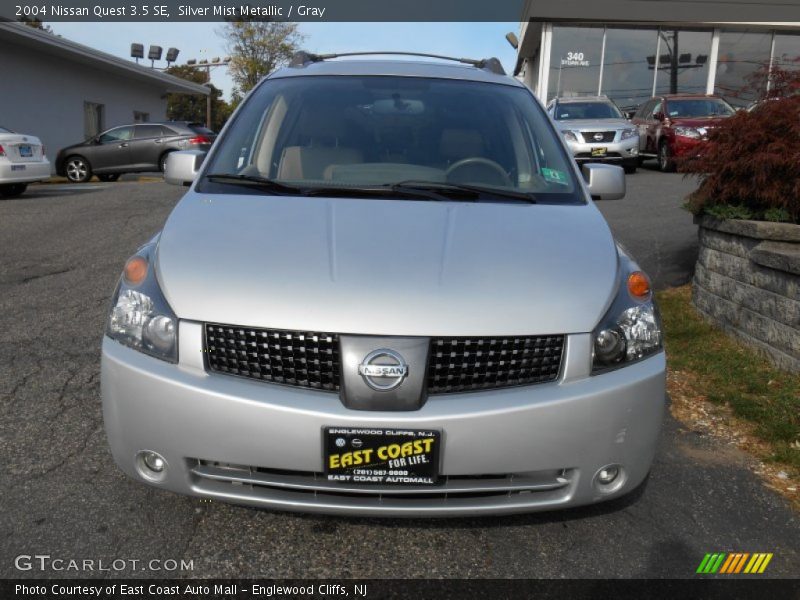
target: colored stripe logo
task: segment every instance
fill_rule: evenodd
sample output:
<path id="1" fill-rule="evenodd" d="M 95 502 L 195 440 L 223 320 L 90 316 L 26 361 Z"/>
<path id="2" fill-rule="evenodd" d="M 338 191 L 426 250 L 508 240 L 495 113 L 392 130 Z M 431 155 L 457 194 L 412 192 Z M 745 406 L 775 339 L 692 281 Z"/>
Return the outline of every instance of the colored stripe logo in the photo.
<path id="1" fill-rule="evenodd" d="M 699 574 L 759 574 L 764 573 L 773 556 L 772 553 L 706 553 L 696 571 Z"/>

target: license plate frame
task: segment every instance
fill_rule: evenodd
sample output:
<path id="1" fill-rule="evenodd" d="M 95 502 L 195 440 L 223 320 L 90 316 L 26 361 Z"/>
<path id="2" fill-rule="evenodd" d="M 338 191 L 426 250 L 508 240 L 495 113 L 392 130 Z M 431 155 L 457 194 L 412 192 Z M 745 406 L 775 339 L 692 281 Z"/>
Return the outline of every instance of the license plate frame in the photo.
<path id="1" fill-rule="evenodd" d="M 25 171 L 26 169 L 26 165 L 11 165 L 11 170 L 12 172 L 17 171 Z"/>
<path id="2" fill-rule="evenodd" d="M 28 145 L 19 145 L 18 150 L 20 157 L 25 158 L 33 158 L 33 150 L 32 146 Z"/>
<path id="3" fill-rule="evenodd" d="M 606 147 L 595 147 L 597 148 L 592 148 L 591 153 L 592 157 L 595 158 L 600 158 L 605 157 L 608 153 L 608 148 Z"/>
<path id="4" fill-rule="evenodd" d="M 351 484 L 396 487 L 433 486 L 439 483 L 439 460 L 441 449 L 441 431 L 433 429 L 384 428 L 327 426 L 323 428 L 322 452 L 325 478 L 331 482 Z M 338 459 L 330 460 L 335 455 Z"/>

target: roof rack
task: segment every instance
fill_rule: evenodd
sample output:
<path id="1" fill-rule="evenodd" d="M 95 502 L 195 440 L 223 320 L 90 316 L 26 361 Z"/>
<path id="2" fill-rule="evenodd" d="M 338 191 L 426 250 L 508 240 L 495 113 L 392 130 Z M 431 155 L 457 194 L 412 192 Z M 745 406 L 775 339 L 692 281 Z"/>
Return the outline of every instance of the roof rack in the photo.
<path id="1" fill-rule="evenodd" d="M 321 54 L 315 54 L 304 51 L 299 51 L 294 54 L 289 64 L 289 67 L 296 68 L 301 68 L 313 63 L 335 58 L 354 56 L 385 55 L 395 55 L 434 58 L 462 63 L 500 75 L 506 75 L 501 63 L 497 58 L 493 57 L 479 60 L 473 59 L 452 57 L 443 55 L 423 53 L 395 51 L 373 51 Z"/>

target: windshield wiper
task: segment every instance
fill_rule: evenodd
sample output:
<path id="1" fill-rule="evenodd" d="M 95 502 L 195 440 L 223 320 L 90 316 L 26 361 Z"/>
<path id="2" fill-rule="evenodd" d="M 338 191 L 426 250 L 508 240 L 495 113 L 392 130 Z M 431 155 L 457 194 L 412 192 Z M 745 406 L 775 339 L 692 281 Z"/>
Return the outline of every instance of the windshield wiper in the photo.
<path id="1" fill-rule="evenodd" d="M 459 184 L 443 182 L 407 180 L 385 186 L 389 189 L 396 191 L 414 190 L 419 191 L 434 192 L 444 196 L 455 197 L 477 201 L 482 200 L 513 199 L 535 204 L 536 200 L 532 193 L 468 184 Z"/>
<path id="2" fill-rule="evenodd" d="M 407 188 L 395 188 L 390 185 L 379 185 L 377 186 L 350 186 L 310 187 L 302 189 L 302 194 L 306 196 L 366 196 L 393 197 L 395 198 L 399 196 L 411 199 L 419 199 L 437 201 L 447 201 L 449 198 L 432 190 L 420 189 L 411 187 Z"/>
<path id="3" fill-rule="evenodd" d="M 217 174 L 210 174 L 206 176 L 209 181 L 254 187 L 278 194 L 291 195 L 299 195 L 303 193 L 304 189 L 294 186 L 284 184 L 275 180 L 254 175 L 232 174 L 221 173 Z"/>
<path id="4" fill-rule="evenodd" d="M 370 186 L 338 186 L 318 187 L 314 186 L 302 187 L 285 184 L 275 180 L 255 175 L 218 173 L 205 176 L 210 181 L 255 187 L 277 194 L 311 196 L 370 196 L 393 197 L 402 196 L 408 198 L 438 201 L 448 201 L 455 198 L 471 201 L 505 199 L 521 200 L 530 203 L 537 203 L 533 195 L 528 193 L 489 187 L 441 182 L 408 180 L 392 184 L 385 184 Z"/>
<path id="5" fill-rule="evenodd" d="M 435 192 L 420 189 L 394 190 L 385 186 L 341 186 L 319 187 L 315 186 L 301 187 L 285 184 L 275 180 L 254 175 L 230 174 L 210 174 L 205 177 L 211 181 L 256 187 L 275 193 L 287 195 L 318 196 L 394 196 L 401 195 L 409 198 L 442 201 L 449 199 Z"/>

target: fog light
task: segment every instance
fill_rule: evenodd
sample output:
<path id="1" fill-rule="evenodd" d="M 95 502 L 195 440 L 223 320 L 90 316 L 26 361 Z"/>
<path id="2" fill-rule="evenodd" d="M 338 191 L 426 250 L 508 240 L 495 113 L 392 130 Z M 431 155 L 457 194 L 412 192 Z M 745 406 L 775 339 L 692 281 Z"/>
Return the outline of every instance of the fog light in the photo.
<path id="1" fill-rule="evenodd" d="M 598 482 L 604 485 L 607 485 L 613 482 L 617 477 L 619 473 L 619 468 L 613 465 L 604 468 L 599 471 L 597 477 Z"/>
<path id="2" fill-rule="evenodd" d="M 136 468 L 140 475 L 146 479 L 157 482 L 163 480 L 166 474 L 167 464 L 166 460 L 159 454 L 155 452 L 147 450 L 141 450 L 136 457 Z"/>
<path id="3" fill-rule="evenodd" d="M 615 464 L 611 464 L 601 468 L 595 473 L 593 482 L 596 490 L 603 494 L 608 494 L 613 493 L 621 489 L 626 482 L 627 478 L 626 474 L 622 466 Z"/>
<path id="4" fill-rule="evenodd" d="M 159 473 L 163 471 L 165 466 L 165 462 L 162 457 L 152 452 L 146 452 L 143 458 L 146 466 L 151 470 L 155 472 Z"/>

